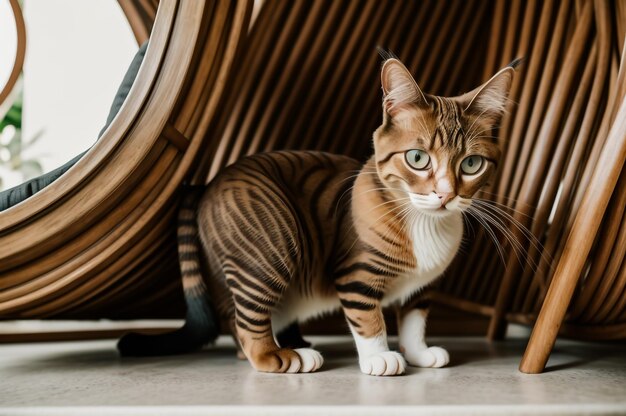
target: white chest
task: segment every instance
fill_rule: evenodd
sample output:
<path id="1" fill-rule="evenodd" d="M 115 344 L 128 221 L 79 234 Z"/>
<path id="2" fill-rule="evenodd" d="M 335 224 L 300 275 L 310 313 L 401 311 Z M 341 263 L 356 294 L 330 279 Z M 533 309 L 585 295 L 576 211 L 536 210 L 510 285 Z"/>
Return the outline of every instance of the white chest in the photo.
<path id="1" fill-rule="evenodd" d="M 422 217 L 415 222 L 411 230 L 411 236 L 416 264 L 416 268 L 405 275 L 395 278 L 387 289 L 383 302 L 384 306 L 400 300 L 402 303 L 414 293 L 430 283 L 442 274 L 451 263 L 459 248 L 463 233 L 463 226 L 462 215 L 442 218 Z"/>

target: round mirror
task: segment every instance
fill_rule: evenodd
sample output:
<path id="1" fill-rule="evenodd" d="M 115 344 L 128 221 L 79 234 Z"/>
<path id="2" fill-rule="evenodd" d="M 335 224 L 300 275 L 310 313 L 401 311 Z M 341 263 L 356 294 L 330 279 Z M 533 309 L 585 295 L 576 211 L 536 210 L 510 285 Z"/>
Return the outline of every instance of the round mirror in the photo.
<path id="1" fill-rule="evenodd" d="M 93 145 L 106 121 L 110 107 L 119 85 L 138 47 L 126 17 L 117 1 L 49 0 L 0 0 L 0 37 L 4 43 L 11 43 L 15 52 L 18 42 L 5 42 L 4 39 L 17 39 L 20 31 L 11 12 L 13 38 L 7 34 L 5 11 L 17 10 L 25 23 L 28 40 L 22 75 L 4 105 L 19 118 L 7 131 L 0 131 L 0 190 L 9 188 L 31 178 L 59 167 Z M 0 58 L 2 71 L 10 51 L 2 49 Z"/>

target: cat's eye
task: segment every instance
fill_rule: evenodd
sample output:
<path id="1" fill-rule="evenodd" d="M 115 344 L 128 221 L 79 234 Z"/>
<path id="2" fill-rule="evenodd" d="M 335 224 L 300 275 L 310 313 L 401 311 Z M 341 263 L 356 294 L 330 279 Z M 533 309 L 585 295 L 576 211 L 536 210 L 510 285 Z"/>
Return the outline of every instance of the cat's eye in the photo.
<path id="1" fill-rule="evenodd" d="M 483 156 L 473 155 L 467 157 L 462 161 L 461 165 L 461 169 L 463 173 L 468 175 L 472 175 L 479 171 L 483 164 Z"/>
<path id="2" fill-rule="evenodd" d="M 408 164 L 413 168 L 417 170 L 422 170 L 427 169 L 430 165 L 430 158 L 428 154 L 424 151 L 419 149 L 414 149 L 406 152 L 405 157 Z"/>

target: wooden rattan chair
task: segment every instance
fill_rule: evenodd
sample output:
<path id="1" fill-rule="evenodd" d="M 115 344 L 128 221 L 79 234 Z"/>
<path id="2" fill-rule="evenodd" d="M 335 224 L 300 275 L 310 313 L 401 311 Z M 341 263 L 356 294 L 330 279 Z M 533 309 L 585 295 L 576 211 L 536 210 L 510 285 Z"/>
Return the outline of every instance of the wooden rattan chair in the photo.
<path id="1" fill-rule="evenodd" d="M 187 173 L 195 185 L 208 182 L 221 168 L 246 154 L 275 149 L 318 149 L 347 154 L 362 159 L 371 152 L 371 133 L 380 122 L 379 61 L 374 46 L 383 45 L 403 59 L 425 91 L 445 95 L 466 92 L 516 57 L 527 57 L 514 83 L 508 112 L 497 132 L 505 156 L 496 181 L 481 196 L 512 215 L 516 222 L 502 222 L 503 260 L 488 246 L 490 235 L 475 224 L 467 247 L 441 281 L 434 299 L 439 304 L 490 318 L 489 337 L 495 339 L 503 337 L 508 321 L 532 325 L 544 307 L 522 370 L 540 372 L 563 318 L 561 333 L 587 339 L 624 338 L 626 321 L 624 200 L 626 193 L 624 174 L 624 46 L 626 11 L 623 2 L 593 1 L 436 1 L 408 2 L 367 0 L 265 1 L 238 54 L 233 50 L 245 33 L 250 4 L 161 1 L 126 1 L 120 2 L 134 23 L 137 39 L 145 40 L 155 15 L 149 62 L 124 113 L 108 131 L 109 137 L 51 192 L 0 216 L 0 244 L 11 244 L 8 254 L 0 253 L 0 315 L 11 317 L 62 316 L 121 317 L 180 316 L 180 290 L 170 218 L 175 206 L 175 188 Z M 168 44 L 164 33 L 183 15 L 197 24 L 187 48 L 173 36 Z M 134 167 L 119 176 L 106 170 L 105 155 L 112 160 L 126 160 Z M 154 95 L 176 78 L 176 96 Z M 58 208 L 80 216 L 43 218 Z M 175 56 L 188 67 L 178 71 L 166 57 Z M 518 225 L 528 227 L 537 242 L 531 243 Z M 127 114 L 141 104 L 146 106 L 135 119 Z M 157 98 L 168 103 L 166 108 L 151 107 Z M 130 197 L 130 189 L 142 189 L 137 198 Z M 116 186 L 107 186 L 106 176 Z"/>

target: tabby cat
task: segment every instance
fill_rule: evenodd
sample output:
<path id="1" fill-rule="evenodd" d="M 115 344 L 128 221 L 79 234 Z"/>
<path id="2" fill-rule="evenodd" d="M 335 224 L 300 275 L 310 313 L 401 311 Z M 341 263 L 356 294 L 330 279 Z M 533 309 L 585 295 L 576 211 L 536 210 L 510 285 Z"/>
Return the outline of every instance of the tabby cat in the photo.
<path id="1" fill-rule="evenodd" d="M 280 348 L 273 333 L 316 316 L 342 308 L 356 344 L 361 372 L 379 376 L 404 374 L 407 365 L 438 368 L 447 364 L 450 356 L 442 347 L 428 347 L 423 339 L 428 306 L 422 302 L 408 302 L 443 273 L 459 249 L 463 233 L 463 211 L 470 207 L 473 196 L 494 172 L 500 155 L 498 144 L 489 132 L 503 114 L 517 61 L 507 66 L 480 87 L 463 95 L 451 98 L 423 94 L 404 64 L 392 57 L 382 65 L 383 123 L 373 134 L 374 154 L 363 166 L 349 157 L 313 151 L 279 151 L 246 157 L 223 170 L 206 188 L 187 193 L 178 217 L 179 258 L 188 310 L 186 324 L 175 332 L 157 336 L 128 334 L 118 343 L 122 355 L 154 355 L 180 353 L 198 348 L 217 337 L 216 314 L 229 327 L 248 361 L 259 371 L 281 373 L 316 372 L 323 364 L 322 354 L 311 348 Z M 398 312 L 400 353 L 389 350 L 382 307 L 393 306 Z"/>

